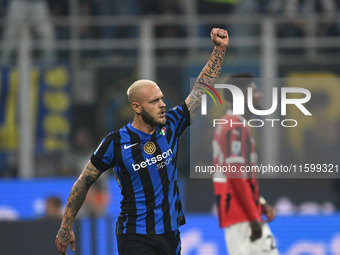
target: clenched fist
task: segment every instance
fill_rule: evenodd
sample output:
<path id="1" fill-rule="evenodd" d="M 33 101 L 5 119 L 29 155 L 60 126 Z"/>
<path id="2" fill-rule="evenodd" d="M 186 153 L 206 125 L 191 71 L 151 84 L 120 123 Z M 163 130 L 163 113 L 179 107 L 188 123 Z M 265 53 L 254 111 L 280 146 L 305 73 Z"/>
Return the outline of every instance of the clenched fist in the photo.
<path id="1" fill-rule="evenodd" d="M 211 38 L 216 47 L 220 47 L 226 49 L 229 43 L 229 38 L 228 33 L 226 30 L 218 28 L 213 28 L 211 31 Z"/>

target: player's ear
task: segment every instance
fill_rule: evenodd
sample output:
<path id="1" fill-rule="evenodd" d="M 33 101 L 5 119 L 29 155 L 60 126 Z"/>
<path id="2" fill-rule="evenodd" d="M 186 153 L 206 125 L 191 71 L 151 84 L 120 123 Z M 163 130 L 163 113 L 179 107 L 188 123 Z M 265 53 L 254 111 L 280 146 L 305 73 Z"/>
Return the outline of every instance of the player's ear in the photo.
<path id="1" fill-rule="evenodd" d="M 132 104 L 131 104 L 133 109 L 136 114 L 141 114 L 142 111 L 141 106 L 138 102 L 132 102 Z"/>

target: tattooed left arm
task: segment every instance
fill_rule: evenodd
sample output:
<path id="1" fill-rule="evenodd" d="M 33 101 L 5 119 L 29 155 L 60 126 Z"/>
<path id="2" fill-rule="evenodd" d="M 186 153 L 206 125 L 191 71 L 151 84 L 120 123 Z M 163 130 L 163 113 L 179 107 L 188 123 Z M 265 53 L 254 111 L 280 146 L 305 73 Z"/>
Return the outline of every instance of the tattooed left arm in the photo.
<path id="1" fill-rule="evenodd" d="M 201 96 L 206 93 L 201 89 L 207 89 L 206 85 L 213 86 L 217 78 L 219 77 L 223 61 L 227 47 L 229 43 L 229 39 L 227 31 L 219 28 L 214 28 L 211 32 L 211 38 L 215 45 L 214 49 L 210 57 L 208 62 L 203 69 L 200 74 L 197 78 L 194 86 L 188 97 L 186 98 L 185 102 L 187 106 L 192 120 L 195 116 L 201 104 Z"/>

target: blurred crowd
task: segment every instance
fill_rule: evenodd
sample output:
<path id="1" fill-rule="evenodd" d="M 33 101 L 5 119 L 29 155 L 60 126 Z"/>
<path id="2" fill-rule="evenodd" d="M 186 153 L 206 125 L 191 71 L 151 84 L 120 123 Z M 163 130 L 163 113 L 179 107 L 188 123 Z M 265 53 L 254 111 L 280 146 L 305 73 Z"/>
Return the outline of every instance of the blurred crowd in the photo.
<path id="1" fill-rule="evenodd" d="M 334 16 L 339 12 L 340 0 L 282 0 L 195 0 L 191 1 L 165 0 L 128 0 L 124 1 L 114 0 L 78 0 L 74 1 L 60 0 L 2 0 L 0 6 L 1 17 L 6 17 L 7 22 L 4 30 L 1 34 L 6 44 L 1 63 L 11 63 L 9 55 L 11 44 L 16 32 L 12 23 L 13 18 L 19 18 L 18 13 L 25 11 L 31 11 L 26 18 L 36 16 L 38 12 L 43 12 L 38 7 L 33 10 L 28 10 L 34 5 L 43 4 L 47 6 L 46 11 L 51 19 L 75 15 L 82 17 L 114 17 L 132 15 L 144 16 L 151 15 L 157 16 L 166 15 L 186 15 L 193 12 L 199 15 L 226 15 L 254 14 L 285 15 L 289 21 L 279 25 L 277 31 L 278 37 L 305 37 L 308 30 L 306 23 L 296 18 L 302 15 L 313 13 Z M 92 26 L 87 23 L 81 23 L 77 32 L 80 39 L 99 39 L 138 38 L 138 24 L 131 26 L 124 25 L 112 26 Z M 53 48 L 53 39 L 67 39 L 71 37 L 71 32 L 68 26 L 53 26 L 48 21 L 36 24 L 36 34 L 45 40 L 46 49 Z M 201 26 L 197 34 L 207 37 L 212 26 L 220 26 L 227 27 L 233 35 L 255 34 L 259 33 L 258 29 L 250 25 L 240 27 L 229 24 L 212 24 Z M 157 38 L 177 38 L 186 36 L 187 32 L 184 25 L 157 25 L 154 33 Z M 315 32 L 316 36 L 340 36 L 340 27 L 339 22 L 325 22 L 321 21 L 316 23 Z M 183 51 L 164 50 L 158 50 L 157 55 L 183 54 Z M 10 8 L 19 3 L 25 3 L 27 7 L 17 8 Z M 52 61 L 54 55 L 46 55 L 44 61 Z M 105 51 L 97 54 L 101 56 L 110 56 L 109 52 Z M 89 54 L 88 50 L 82 54 Z"/>
<path id="2" fill-rule="evenodd" d="M 0 28 L 0 39 L 4 43 L 1 52 L 0 64 L 6 65 L 12 64 L 15 57 L 13 50 L 13 41 L 17 38 L 19 30 L 14 19 L 22 18 L 28 20 L 40 13 L 45 22 L 32 22 L 32 35 L 43 39 L 47 51 L 42 55 L 43 61 L 52 62 L 68 56 L 59 51 L 56 56 L 52 50 L 57 40 L 71 38 L 70 27 L 63 25 L 53 26 L 53 19 L 77 15 L 84 18 L 89 17 L 147 16 L 182 15 L 191 15 L 190 2 L 194 3 L 194 15 L 219 15 L 232 16 L 253 14 L 274 15 L 283 15 L 287 19 L 277 27 L 276 35 L 280 38 L 305 37 L 310 30 L 307 23 L 297 19 L 309 14 L 323 14 L 329 17 L 338 17 L 340 9 L 340 0 L 195 0 L 189 1 L 167 0 L 29 0 L 0 0 L 0 17 L 3 22 Z M 70 144 L 67 153 L 37 155 L 35 172 L 37 176 L 77 176 L 93 152 L 99 140 L 92 131 L 83 127 L 73 127 Z M 319 153 L 320 149 L 329 152 L 324 154 L 336 161 L 339 154 L 340 143 L 338 138 L 339 121 L 323 127 L 316 127 L 307 134 L 309 138 L 306 147 L 311 148 L 305 153 L 306 160 L 313 161 Z M 138 35 L 138 25 L 118 25 L 92 26 L 85 22 L 80 24 L 77 33 L 80 39 L 124 39 L 128 38 L 137 39 Z M 198 35 L 208 38 L 211 27 L 218 26 L 225 27 L 234 35 L 257 35 L 261 32 L 255 25 L 208 24 L 199 26 Z M 183 38 L 189 34 L 185 24 L 177 24 L 175 25 L 156 25 L 154 32 L 155 38 Z M 91 206 L 98 209 L 95 213 L 101 214 L 107 201 L 106 186 L 106 180 L 102 177 L 102 182 L 98 182 L 98 186 L 94 187 L 88 198 L 89 207 L 94 203 L 98 203 L 98 206 Z M 3 154 L 0 150 L 0 177 L 6 176 L 13 177 L 18 176 L 16 154 L 12 153 Z M 316 21 L 316 26 L 312 28 L 317 36 L 340 36 L 340 20 L 334 21 Z M 115 56 L 123 53 L 116 51 L 85 51 L 81 54 L 91 57 L 95 55 L 100 57 Z M 171 49 L 157 50 L 157 56 L 165 56 L 182 55 L 184 51 Z M 60 201 L 51 198 L 48 205 L 60 207 Z M 286 50 L 286 52 L 298 53 L 302 49 Z M 334 181 L 334 187 L 340 189 L 339 181 Z M 285 208 L 288 203 L 282 203 L 280 207 Z M 340 200 L 337 205 L 340 209 Z M 78 8 L 73 8 L 75 3 Z M 323 160 L 329 162 L 329 158 Z M 58 214 L 61 209 L 57 209 Z"/>
<path id="3" fill-rule="evenodd" d="M 33 21 L 35 35 L 44 39 L 46 54 L 41 54 L 44 61 L 53 62 L 56 57 L 52 50 L 55 40 L 70 38 L 70 32 L 68 26 L 54 26 L 46 19 L 65 17 L 77 13 L 81 17 L 114 17 L 130 15 L 145 16 L 150 15 L 154 16 L 169 15 L 187 15 L 190 11 L 189 3 L 193 3 L 195 14 L 202 15 L 225 15 L 252 14 L 285 15 L 287 22 L 280 24 L 277 31 L 277 37 L 301 37 L 306 36 L 306 24 L 295 18 L 312 13 L 318 14 L 322 13 L 328 16 L 338 15 L 340 8 L 340 0 L 242 0 L 196 0 L 190 1 L 168 0 L 77 0 L 73 1 L 65 0 L 0 0 L 0 13 L 5 23 L 1 32 L 2 46 L 0 63 L 4 65 L 12 64 L 15 57 L 13 50 L 13 43 L 19 31 L 15 20 L 21 18 Z M 39 154 L 36 161 L 40 167 L 35 171 L 39 175 L 53 175 L 53 172 L 46 171 L 51 162 L 62 171 L 58 172 L 63 175 L 76 175 L 90 155 L 96 143 L 92 133 L 81 126 L 78 130 L 72 130 L 73 141 L 70 147 L 70 153 L 61 159 L 53 154 L 48 162 L 45 155 L 39 164 Z M 80 23 L 78 34 L 81 39 L 95 39 L 138 38 L 138 23 L 134 26 L 129 25 L 109 26 L 91 26 L 86 23 Z M 228 26 L 228 24 L 206 24 L 199 27 L 199 35 L 208 37 L 210 29 L 214 26 L 230 27 L 230 33 L 234 35 L 255 35 L 260 32 L 258 28 L 247 25 Z M 187 31 L 184 24 L 176 25 L 157 25 L 154 33 L 157 38 L 171 38 L 186 37 Z M 326 22 L 320 21 L 315 28 L 316 36 L 340 36 L 340 22 Z M 9 174 L 16 175 L 15 157 L 10 153 L 4 155 L 0 153 L 0 162 L 6 162 Z M 158 49 L 157 54 L 161 56 L 183 55 L 183 51 L 171 49 Z M 103 51 L 94 53 L 106 57 L 124 53 L 117 51 Z M 45 19 L 46 22 L 41 22 L 38 18 Z M 313 144 L 307 147 L 314 148 Z"/>

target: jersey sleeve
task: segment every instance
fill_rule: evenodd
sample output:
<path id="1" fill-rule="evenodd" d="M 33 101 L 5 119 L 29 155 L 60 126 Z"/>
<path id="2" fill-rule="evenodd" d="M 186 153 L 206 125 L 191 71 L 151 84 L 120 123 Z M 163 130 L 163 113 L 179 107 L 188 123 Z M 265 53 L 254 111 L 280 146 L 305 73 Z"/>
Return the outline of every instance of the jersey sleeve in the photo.
<path id="1" fill-rule="evenodd" d="M 171 124 L 175 126 L 178 134 L 182 134 L 182 133 L 185 129 L 187 127 L 190 125 L 190 114 L 186 105 L 184 101 L 182 104 L 176 106 L 168 111 L 166 114 L 167 119 L 171 122 Z"/>
<path id="2" fill-rule="evenodd" d="M 91 162 L 97 169 L 101 171 L 105 171 L 111 168 L 115 165 L 114 160 L 114 151 L 113 136 L 111 133 L 110 135 L 103 139 L 98 147 L 91 157 Z"/>

